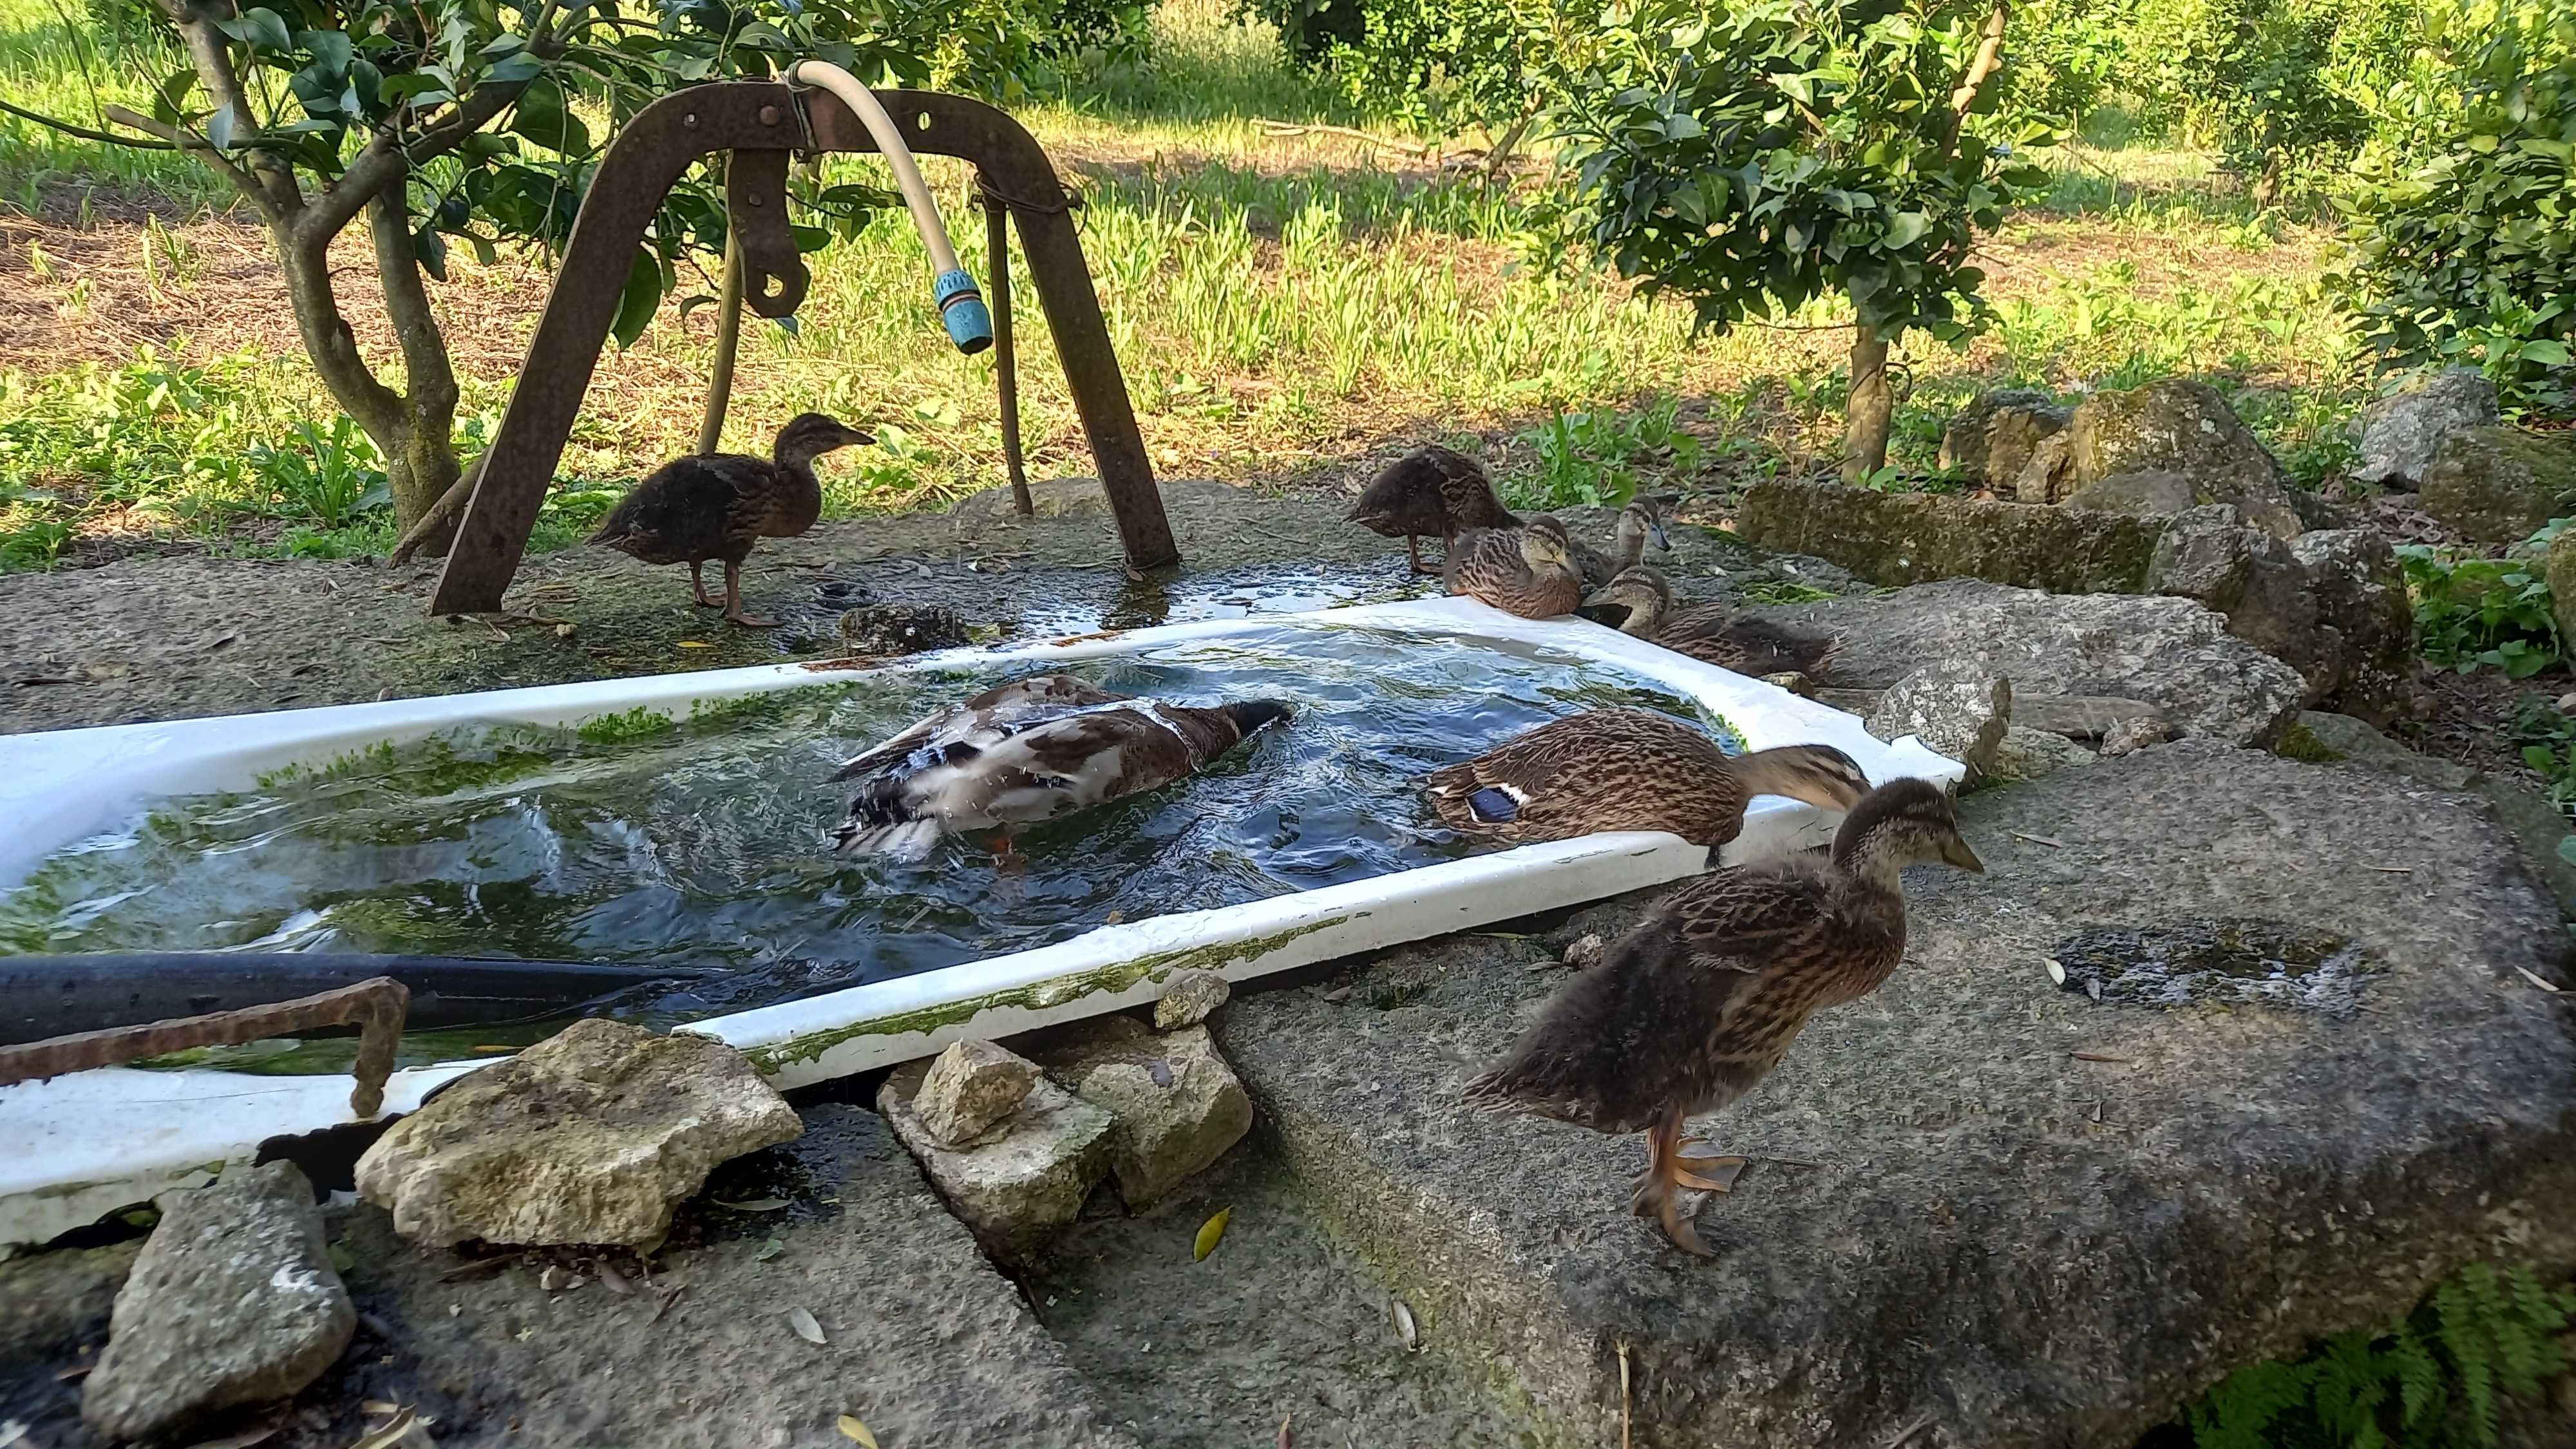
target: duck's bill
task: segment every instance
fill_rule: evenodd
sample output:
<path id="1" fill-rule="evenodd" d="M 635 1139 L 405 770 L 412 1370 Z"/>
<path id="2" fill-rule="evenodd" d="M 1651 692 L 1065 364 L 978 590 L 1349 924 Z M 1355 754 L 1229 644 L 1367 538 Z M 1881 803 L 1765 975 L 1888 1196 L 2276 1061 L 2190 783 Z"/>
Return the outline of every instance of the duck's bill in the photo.
<path id="1" fill-rule="evenodd" d="M 1963 839 L 1952 837 L 1943 847 L 1942 858 L 1945 863 L 1970 872 L 1983 873 L 1985 868 L 1981 859 Z"/>

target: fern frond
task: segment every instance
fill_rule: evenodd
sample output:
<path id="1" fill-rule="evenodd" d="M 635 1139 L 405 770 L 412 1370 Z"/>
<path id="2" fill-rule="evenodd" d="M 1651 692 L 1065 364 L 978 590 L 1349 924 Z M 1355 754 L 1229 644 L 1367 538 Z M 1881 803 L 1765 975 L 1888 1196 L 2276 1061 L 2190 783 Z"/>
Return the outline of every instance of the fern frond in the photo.
<path id="1" fill-rule="evenodd" d="M 2400 1428 L 2411 1430 L 2421 1425 L 2438 1422 L 2449 1401 L 2444 1369 L 2434 1352 L 2411 1323 L 2398 1327 L 2387 1354 L 2398 1384 Z"/>

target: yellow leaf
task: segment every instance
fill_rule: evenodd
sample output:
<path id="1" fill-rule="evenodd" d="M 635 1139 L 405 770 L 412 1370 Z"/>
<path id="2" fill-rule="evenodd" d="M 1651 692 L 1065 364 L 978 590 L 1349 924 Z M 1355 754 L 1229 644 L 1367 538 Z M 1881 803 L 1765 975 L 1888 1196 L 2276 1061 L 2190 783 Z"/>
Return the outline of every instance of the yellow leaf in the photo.
<path id="1" fill-rule="evenodd" d="M 854 1416 L 843 1414 L 838 1417 L 837 1424 L 842 1435 L 867 1449 L 879 1449 L 878 1441 L 866 1425 Z"/>
<path id="2" fill-rule="evenodd" d="M 683 640 L 677 642 L 677 647 L 684 648 L 710 648 L 714 646 L 709 642 L 700 640 Z"/>
<path id="3" fill-rule="evenodd" d="M 1194 1245 L 1194 1261 L 1204 1261 L 1216 1248 L 1222 1240 L 1230 1219 L 1231 1207 L 1227 1206 L 1205 1222 L 1197 1234 Z"/>

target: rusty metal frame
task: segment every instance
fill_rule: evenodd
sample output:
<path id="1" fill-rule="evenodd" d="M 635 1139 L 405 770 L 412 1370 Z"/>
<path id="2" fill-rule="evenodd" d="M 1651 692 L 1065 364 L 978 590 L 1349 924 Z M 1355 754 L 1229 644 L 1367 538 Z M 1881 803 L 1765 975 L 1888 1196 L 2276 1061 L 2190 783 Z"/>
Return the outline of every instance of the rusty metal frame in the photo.
<path id="1" fill-rule="evenodd" d="M 699 156 L 728 150 L 727 211 L 743 247 L 745 304 L 765 317 L 788 316 L 803 299 L 809 279 L 788 232 L 783 186 L 790 150 L 872 153 L 878 149 L 864 125 L 833 96 L 766 82 L 723 82 L 694 87 L 659 100 L 634 117 L 607 149 L 588 189 L 499 430 L 486 454 L 431 602 L 437 613 L 499 610 L 604 347 L 634 254 L 668 191 Z M 1151 569 L 1177 562 L 1178 554 L 1058 174 L 1035 138 L 1006 113 L 969 97 L 889 89 L 875 93 L 918 153 L 961 157 L 977 167 L 981 193 L 1010 210 L 1131 569 Z"/>
<path id="2" fill-rule="evenodd" d="M 350 1107 L 359 1119 L 372 1120 L 382 1106 L 410 996 L 408 988 L 392 977 L 377 977 L 347 986 L 279 1003 L 75 1034 L 0 1048 L 0 1087 L 197 1047 L 240 1044 L 332 1026 L 355 1024 L 361 1028 Z"/>

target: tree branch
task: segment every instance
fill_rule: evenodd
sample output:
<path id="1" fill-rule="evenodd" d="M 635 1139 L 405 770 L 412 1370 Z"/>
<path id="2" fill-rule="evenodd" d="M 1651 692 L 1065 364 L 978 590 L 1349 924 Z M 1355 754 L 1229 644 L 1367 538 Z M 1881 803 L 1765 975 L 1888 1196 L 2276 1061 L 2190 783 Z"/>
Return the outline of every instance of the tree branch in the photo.
<path id="1" fill-rule="evenodd" d="M 81 139 L 145 150 L 181 150 L 177 144 L 164 141 L 141 140 L 83 126 L 31 110 L 0 100 L 0 111 L 15 115 L 49 128 Z"/>
<path id="2" fill-rule="evenodd" d="M 1960 84 L 1951 94 L 1949 104 L 1952 115 L 1949 140 L 1953 146 L 1985 83 L 2000 67 L 2000 51 L 2008 24 L 2010 0 L 1998 0 L 1987 21 L 1977 50 Z"/>
<path id="3" fill-rule="evenodd" d="M 406 186 L 395 184 L 384 187 L 369 201 L 370 232 L 388 316 L 403 356 L 407 375 L 405 394 L 414 416 L 445 421 L 456 404 L 458 389 L 445 343 L 424 284 L 406 205 Z"/>
<path id="4" fill-rule="evenodd" d="M 237 124 L 247 127 L 257 124 L 250 102 L 232 63 L 228 39 L 218 27 L 216 11 L 189 0 L 157 0 L 180 34 L 198 79 L 218 109 L 231 108 Z M 227 162 L 228 174 L 258 203 L 273 225 L 295 214 L 304 204 L 303 192 L 290 171 L 273 156 L 255 150 L 250 153 L 247 171 Z M 230 0 L 211 0 L 212 4 L 231 10 Z M 208 145 L 206 154 L 221 156 Z"/>
<path id="5" fill-rule="evenodd" d="M 246 199 L 250 201 L 273 226 L 284 220 L 266 188 L 252 175 L 213 146 L 207 139 L 184 129 L 143 116 L 119 105 L 109 105 L 102 111 L 108 121 L 163 138 L 172 149 L 183 151 L 226 177 Z"/>

